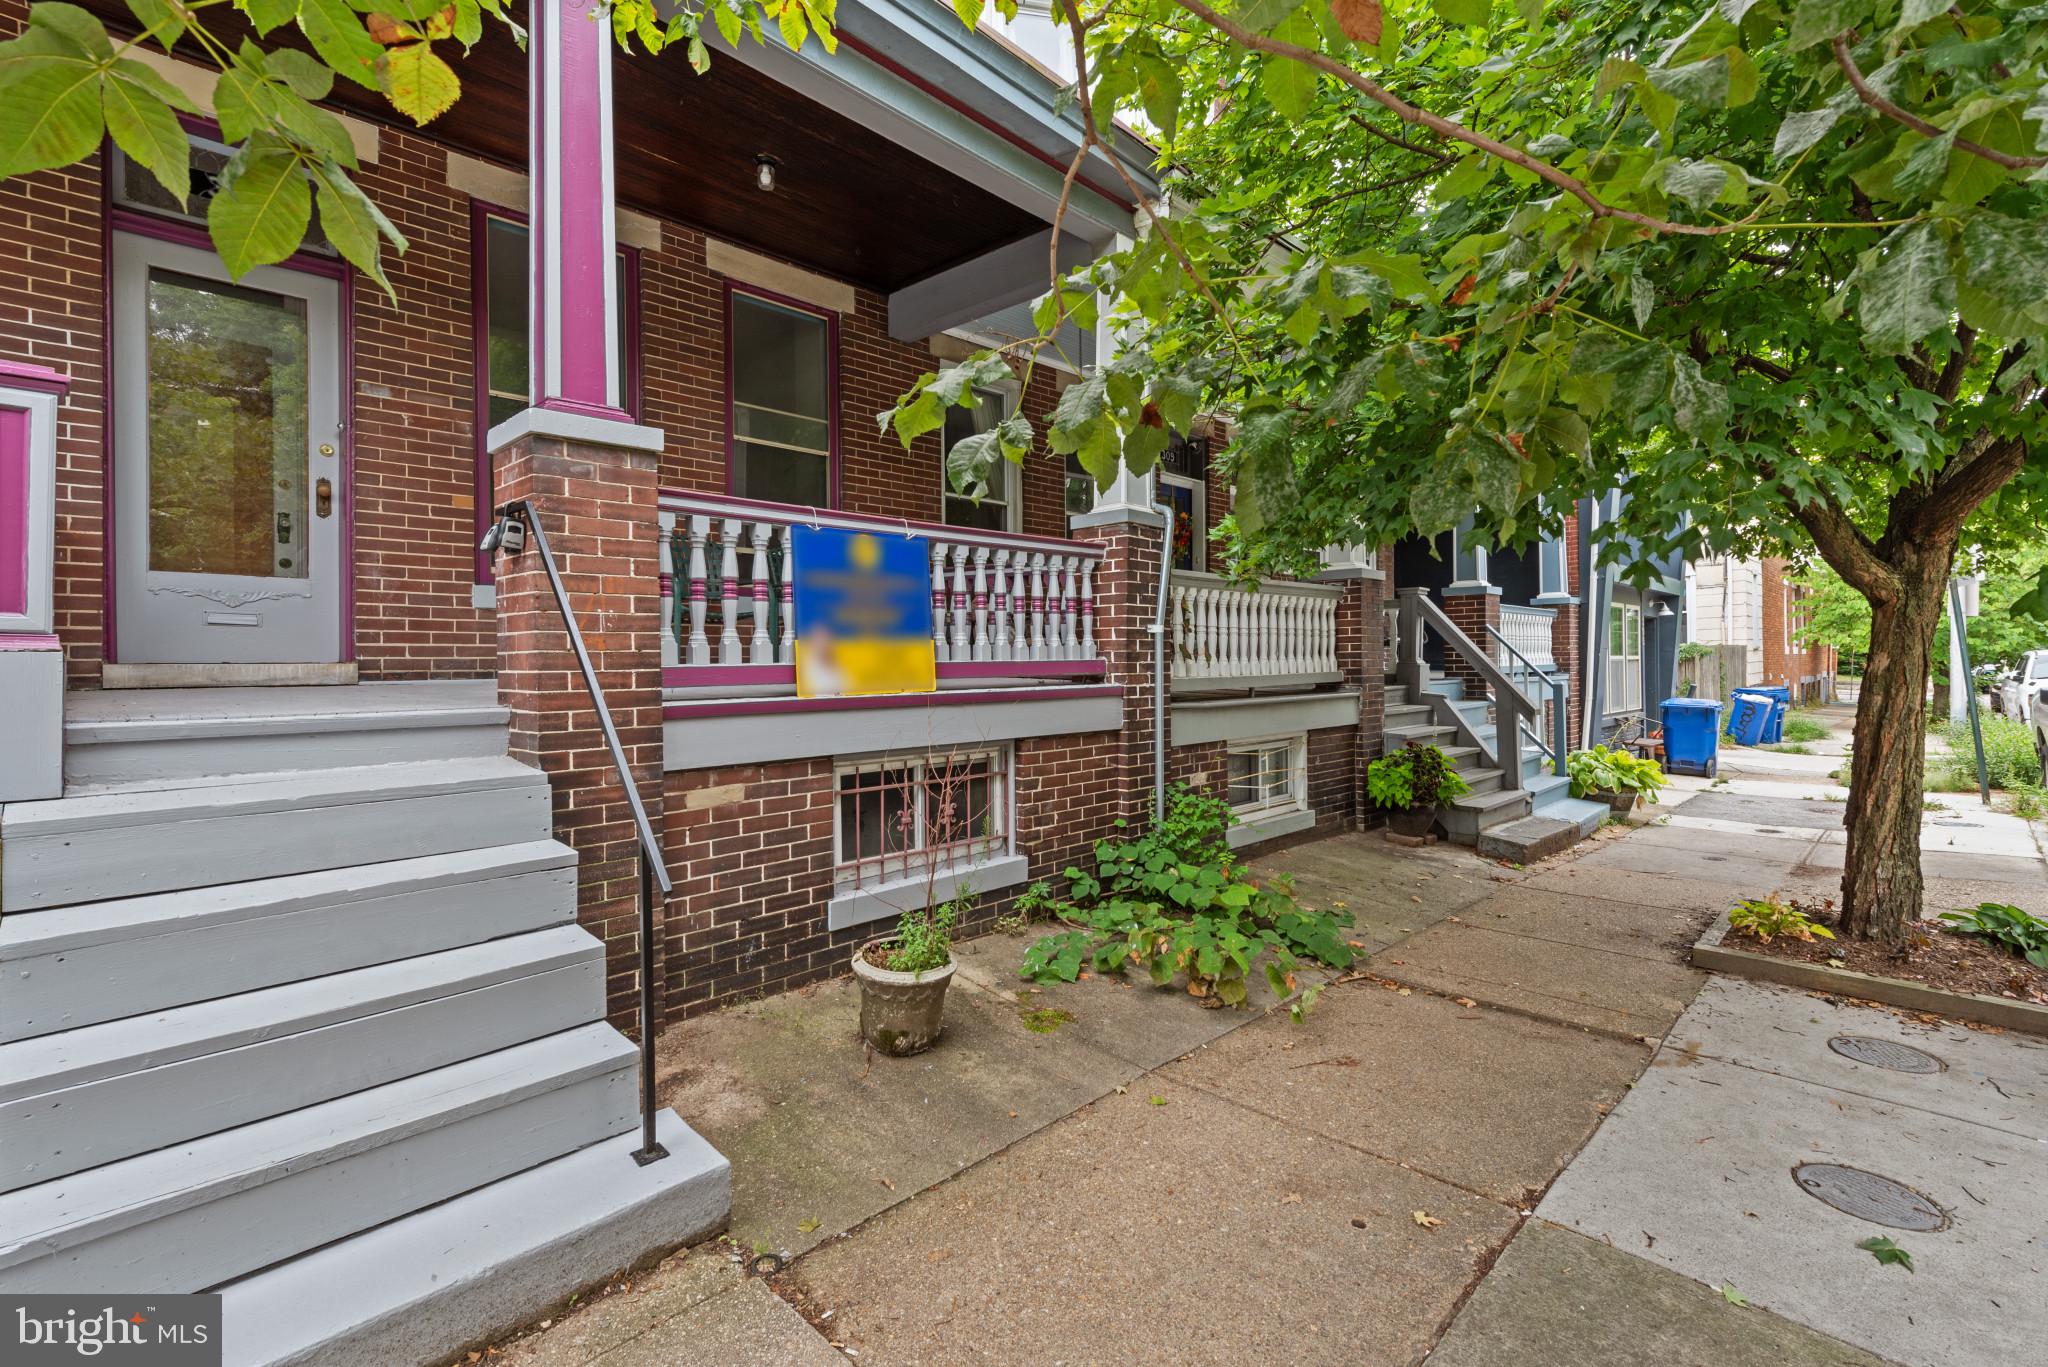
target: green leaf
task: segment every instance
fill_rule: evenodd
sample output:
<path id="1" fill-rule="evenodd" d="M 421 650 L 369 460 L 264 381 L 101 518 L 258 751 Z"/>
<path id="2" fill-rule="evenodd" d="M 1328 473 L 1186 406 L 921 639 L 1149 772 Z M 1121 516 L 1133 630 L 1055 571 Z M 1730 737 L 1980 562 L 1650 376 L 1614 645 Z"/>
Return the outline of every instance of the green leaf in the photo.
<path id="1" fill-rule="evenodd" d="M 361 20 L 344 0 L 301 0 L 297 24 L 320 58 L 342 76 L 372 90 L 380 89 L 377 71 L 385 49 L 366 33 Z"/>
<path id="2" fill-rule="evenodd" d="M 190 143 L 173 110 L 154 91 L 119 68 L 149 69 L 124 58 L 101 84 L 106 130 L 124 153 L 147 170 L 184 207 L 191 184 Z"/>
<path id="3" fill-rule="evenodd" d="M 1656 300 L 1655 286 L 1639 268 L 1632 272 L 1629 280 L 1631 311 L 1638 329 L 1645 327 L 1654 311 Z"/>
<path id="4" fill-rule="evenodd" d="M 434 51 L 429 43 L 420 41 L 388 49 L 380 69 L 382 84 L 394 107 L 422 126 L 453 106 L 460 92 L 459 80 L 451 67 Z"/>
<path id="5" fill-rule="evenodd" d="M 299 0 L 244 0 L 237 8 L 244 8 L 250 18 L 252 25 L 260 36 L 266 34 L 296 17 L 300 8 Z"/>
<path id="6" fill-rule="evenodd" d="M 1311 67 L 1279 54 L 1267 54 L 1262 61 L 1260 77 L 1261 87 L 1276 111 L 1291 122 L 1297 122 L 1304 118 L 1314 103 L 1318 87 L 1318 73 Z M 1287 26 L 1283 26 L 1279 36 L 1286 36 Z M 1312 37 L 1308 46 L 1314 46 Z"/>
<path id="7" fill-rule="evenodd" d="M 1730 105 L 1731 82 L 1729 62 L 1726 54 L 1718 54 L 1704 60 L 1672 68 L 1654 68 L 1648 71 L 1647 78 L 1651 85 L 1681 102 L 1720 108 Z"/>
<path id="8" fill-rule="evenodd" d="M 126 58 L 119 58 L 108 68 L 109 74 L 139 86 L 173 108 L 191 114 L 201 114 L 204 110 L 187 92 L 171 83 L 154 68 L 141 62 Z"/>
<path id="9" fill-rule="evenodd" d="M 339 164 L 329 159 L 314 166 L 321 227 L 326 237 L 347 260 L 382 287 L 395 303 L 395 294 L 382 268 L 380 238 L 390 240 L 401 253 L 408 247 L 405 239 Z"/>
<path id="10" fill-rule="evenodd" d="M 1146 52 L 1137 61 L 1137 92 L 1148 121 L 1170 139 L 1176 134 L 1183 94 L 1182 83 L 1176 67 L 1162 56 Z"/>
<path id="11" fill-rule="evenodd" d="M 1861 295 L 1858 314 L 1867 345 L 1880 352 L 1904 355 L 1917 342 L 1947 325 L 1955 307 L 1956 284 L 1947 242 L 1933 224 L 1923 223 L 1896 230 L 1878 246 L 1876 261 L 1858 273 Z"/>
<path id="12" fill-rule="evenodd" d="M 1837 35 L 1854 26 L 1870 9 L 1869 0 L 1800 0 L 1792 18 L 1789 39 L 1789 50 L 1797 51 L 1830 41 Z"/>
<path id="13" fill-rule="evenodd" d="M 1745 1306 L 1749 1304 L 1747 1297 L 1729 1284 L 1724 1283 L 1714 1288 L 1728 1304 L 1739 1306 Z"/>
<path id="14" fill-rule="evenodd" d="M 1431 192 L 1438 203 L 1449 203 L 1476 192 L 1491 179 L 1500 164 L 1493 158 L 1479 152 L 1463 158 L 1452 171 L 1437 182 Z"/>
<path id="15" fill-rule="evenodd" d="M 1493 16 L 1491 0 L 1431 0 L 1432 7 L 1441 18 L 1448 22 L 1469 27 L 1490 28 Z"/>
<path id="16" fill-rule="evenodd" d="M 1899 18 L 1893 29 L 1894 35 L 1917 28 L 1946 13 L 1952 6 L 1953 0 L 1903 0 Z"/>
<path id="17" fill-rule="evenodd" d="M 1725 435 L 1731 412 L 1730 400 L 1724 387 L 1705 378 L 1698 363 L 1690 355 L 1677 355 L 1672 358 L 1670 399 L 1673 415 L 1673 425 L 1680 431 L 1698 440 L 1713 441 Z"/>
<path id="18" fill-rule="evenodd" d="M 1839 119 L 1841 111 L 1831 106 L 1815 110 L 1799 112 L 1787 115 L 1781 123 L 1777 132 L 1772 154 L 1773 161 L 1784 161 L 1797 156 L 1815 144 L 1828 133 Z"/>
<path id="19" fill-rule="evenodd" d="M 710 6 L 711 13 L 718 32 L 728 45 L 737 47 L 741 37 L 742 23 L 740 16 L 725 4 L 714 1 Z"/>
<path id="20" fill-rule="evenodd" d="M 1915 1271 L 1911 1254 L 1887 1236 L 1877 1236 L 1860 1241 L 1855 1247 L 1872 1253 L 1878 1263 L 1884 1266 L 1901 1266 L 1911 1274 Z"/>
<path id="21" fill-rule="evenodd" d="M 989 492 L 988 476 L 1001 458 L 999 433 L 993 429 L 976 433 L 955 442 L 945 455 L 945 470 L 948 486 L 952 491 L 978 501 Z"/>
<path id="22" fill-rule="evenodd" d="M 142 27 L 168 54 L 187 28 L 180 9 L 175 9 L 167 0 L 126 0 L 127 7 Z"/>
<path id="23" fill-rule="evenodd" d="M 59 33 L 69 39 L 90 56 L 103 62 L 114 56 L 112 45 L 101 22 L 89 12 L 75 5 L 48 0 L 37 0 L 29 8 L 29 26 Z"/>
<path id="24" fill-rule="evenodd" d="M 956 15 L 964 26 L 971 29 L 977 26 L 985 7 L 984 0 L 952 0 L 952 7 Z"/>
<path id="25" fill-rule="evenodd" d="M 2005 295 L 2011 301 L 2028 307 L 2048 301 L 2048 220 L 2015 218 L 1984 212 L 1973 215 L 1963 230 L 1960 242 L 1966 281 L 1977 288 Z"/>
<path id="26" fill-rule="evenodd" d="M 326 98 L 332 90 L 335 74 L 331 68 L 298 50 L 280 47 L 265 54 L 263 70 L 280 80 L 302 99 L 314 101 Z"/>
<path id="27" fill-rule="evenodd" d="M 793 51 L 801 51 L 809 31 L 802 9 L 794 0 L 784 0 L 777 17 L 778 29 L 784 41 Z"/>
<path id="28" fill-rule="evenodd" d="M 1055 454 L 1075 456 L 1100 489 L 1107 489 L 1114 481 L 1120 464 L 1123 442 L 1110 411 L 1105 368 L 1100 368 L 1064 389 L 1052 417 L 1048 443 Z"/>
<path id="29" fill-rule="evenodd" d="M 239 149 L 222 173 L 207 217 L 211 238 L 232 278 L 239 279 L 255 266 L 272 263 L 290 255 L 302 242 L 311 216 L 311 187 L 296 155 L 276 140 L 259 132 Z"/>
<path id="30" fill-rule="evenodd" d="M 1956 136 L 1955 130 L 1951 130 L 1935 138 L 1923 138 L 1911 133 L 1904 136 L 1915 144 L 1892 180 L 1891 188 L 1893 195 L 1902 200 L 1911 201 L 1927 196 L 1938 188 L 1947 171 Z"/>
<path id="31" fill-rule="evenodd" d="M 1728 180 L 1728 172 L 1710 162 L 1681 159 L 1666 164 L 1660 181 L 1666 193 L 1697 211 L 1710 207 L 1721 193 Z"/>
<path id="32" fill-rule="evenodd" d="M 0 48 L 0 177 L 76 163 L 98 148 L 104 127 L 99 70 L 69 38 L 55 32 L 31 32 Z"/>

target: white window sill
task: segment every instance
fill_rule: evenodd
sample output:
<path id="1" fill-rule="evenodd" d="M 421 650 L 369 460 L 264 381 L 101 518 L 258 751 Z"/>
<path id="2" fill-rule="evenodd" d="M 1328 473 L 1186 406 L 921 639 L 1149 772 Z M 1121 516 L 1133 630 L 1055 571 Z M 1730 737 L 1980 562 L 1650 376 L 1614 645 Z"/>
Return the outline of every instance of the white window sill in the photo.
<path id="1" fill-rule="evenodd" d="M 1317 820 L 1313 810 L 1304 808 L 1296 810 L 1262 815 L 1232 826 L 1226 832 L 1226 843 L 1234 849 L 1295 833 L 1312 828 Z"/>
<path id="2" fill-rule="evenodd" d="M 928 894 L 937 904 L 951 899 L 962 883 L 970 883 L 978 896 L 1019 885 L 1028 879 L 1028 862 L 1024 856 L 1012 854 L 989 857 L 970 864 L 958 864 L 941 870 L 931 881 L 922 873 L 864 887 L 846 889 L 828 902 L 828 929 L 837 930 L 900 917 L 906 911 L 923 908 Z"/>

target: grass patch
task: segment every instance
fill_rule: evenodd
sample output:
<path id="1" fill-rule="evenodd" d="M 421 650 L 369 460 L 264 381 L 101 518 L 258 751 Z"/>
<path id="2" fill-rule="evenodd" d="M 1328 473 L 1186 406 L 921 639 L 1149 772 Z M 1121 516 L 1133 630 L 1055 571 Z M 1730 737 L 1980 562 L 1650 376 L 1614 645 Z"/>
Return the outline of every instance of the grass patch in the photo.
<path id="1" fill-rule="evenodd" d="M 2004 790 L 2039 789 L 2039 766 L 2029 727 L 2019 720 L 1998 716 L 1981 717 L 1987 771 L 1991 787 Z M 1974 740 L 1968 722 L 1941 721 L 1935 729 L 1949 747 L 1949 754 L 1929 757 L 1928 787 L 1937 791 L 1966 791 L 1974 789 L 1977 781 Z"/>
<path id="2" fill-rule="evenodd" d="M 1803 755 L 1809 755 L 1813 753 L 1808 745 L 1801 743 L 1780 743 L 1762 747 L 1777 753 Z"/>
<path id="3" fill-rule="evenodd" d="M 1787 716 L 1783 724 L 1783 739 L 1788 742 L 1799 743 L 1826 740 L 1832 736 L 1830 728 L 1815 719 L 1800 715 L 1796 712 Z"/>
<path id="4" fill-rule="evenodd" d="M 1034 1033 L 1047 1034 L 1052 1033 L 1075 1019 L 1069 1012 L 1055 1008 L 1046 1007 L 1030 1010 L 1020 1011 L 1019 1017 L 1026 1029 Z"/>

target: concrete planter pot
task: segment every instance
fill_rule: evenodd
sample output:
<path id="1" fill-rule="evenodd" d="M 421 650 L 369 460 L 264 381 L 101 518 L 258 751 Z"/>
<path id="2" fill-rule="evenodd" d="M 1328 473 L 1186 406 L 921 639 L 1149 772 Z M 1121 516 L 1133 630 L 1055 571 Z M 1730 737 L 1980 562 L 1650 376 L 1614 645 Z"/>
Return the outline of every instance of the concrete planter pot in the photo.
<path id="1" fill-rule="evenodd" d="M 877 1051 L 899 1057 L 920 1053 L 937 1041 L 943 1030 L 944 996 L 957 967 L 951 960 L 941 968 L 916 975 L 879 968 L 867 961 L 865 945 L 853 955 L 852 966 L 861 991 L 860 1030 L 864 1039 Z"/>

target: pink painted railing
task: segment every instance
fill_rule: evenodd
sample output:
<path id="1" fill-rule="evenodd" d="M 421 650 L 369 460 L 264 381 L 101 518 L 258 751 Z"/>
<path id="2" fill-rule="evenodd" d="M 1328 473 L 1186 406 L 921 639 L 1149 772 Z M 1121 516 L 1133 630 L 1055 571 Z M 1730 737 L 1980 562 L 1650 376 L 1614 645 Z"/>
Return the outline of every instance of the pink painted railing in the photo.
<path id="1" fill-rule="evenodd" d="M 1100 674 L 1094 623 L 1094 578 L 1103 550 L 1091 544 L 669 490 L 660 495 L 664 682 L 671 686 L 793 684 L 792 527 L 803 525 L 925 537 L 930 547 L 935 650 L 941 679 L 1015 680 Z"/>

